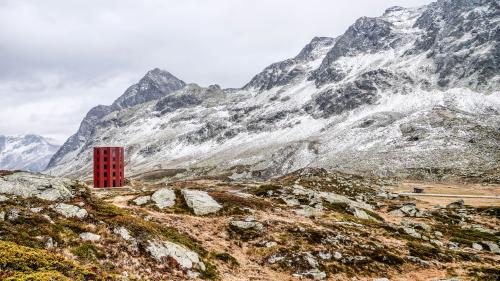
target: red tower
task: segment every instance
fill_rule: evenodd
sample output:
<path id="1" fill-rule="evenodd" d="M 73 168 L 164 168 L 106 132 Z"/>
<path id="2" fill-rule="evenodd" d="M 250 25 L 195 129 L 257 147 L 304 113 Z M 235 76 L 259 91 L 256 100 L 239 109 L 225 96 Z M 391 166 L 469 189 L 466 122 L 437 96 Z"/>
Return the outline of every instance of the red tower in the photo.
<path id="1" fill-rule="evenodd" d="M 93 155 L 94 159 L 94 187 L 98 188 L 109 187 L 119 187 L 123 186 L 124 174 L 124 147 L 94 147 Z"/>

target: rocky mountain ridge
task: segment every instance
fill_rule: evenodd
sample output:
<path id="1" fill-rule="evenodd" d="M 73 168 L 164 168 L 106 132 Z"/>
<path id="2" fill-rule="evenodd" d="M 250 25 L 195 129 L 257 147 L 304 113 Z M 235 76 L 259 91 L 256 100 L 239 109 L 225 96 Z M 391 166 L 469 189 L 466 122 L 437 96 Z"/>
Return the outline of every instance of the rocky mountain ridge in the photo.
<path id="1" fill-rule="evenodd" d="M 30 135 L 24 135 L 8 136 L 0 135 L 0 170 L 4 169 L 13 170 L 42 171 L 41 170 L 45 169 L 51 157 L 56 153 L 60 146 L 52 143 L 54 142 L 41 136 L 29 134 Z"/>
<path id="2" fill-rule="evenodd" d="M 91 147 L 99 145 L 119 145 L 127 147 L 127 174 L 135 174 L 157 169 L 184 169 L 186 174 L 226 174 L 233 177 L 274 177 L 305 167 L 322 167 L 353 172 L 365 172 L 386 175 L 429 177 L 442 177 L 448 174 L 473 175 L 498 171 L 500 144 L 500 94 L 499 47 L 500 17 L 498 0 L 440 0 L 425 6 L 414 8 L 392 7 L 379 17 L 358 19 L 344 34 L 334 38 L 316 37 L 295 57 L 270 65 L 240 89 L 221 89 L 217 84 L 204 88 L 194 84 L 187 84 L 165 72 L 161 79 L 147 79 L 151 74 L 160 75 L 160 70 L 151 71 L 111 106 L 99 106 L 90 111 L 76 134 L 71 137 L 51 160 L 48 171 L 56 174 L 83 177 L 91 174 Z"/>

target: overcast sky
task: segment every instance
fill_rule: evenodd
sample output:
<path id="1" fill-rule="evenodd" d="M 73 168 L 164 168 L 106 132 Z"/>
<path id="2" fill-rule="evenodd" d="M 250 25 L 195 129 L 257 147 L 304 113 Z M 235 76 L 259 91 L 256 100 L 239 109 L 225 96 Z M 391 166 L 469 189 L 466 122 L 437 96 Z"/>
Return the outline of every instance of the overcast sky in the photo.
<path id="1" fill-rule="evenodd" d="M 147 70 L 157 67 L 167 70 L 184 81 L 197 83 L 203 86 L 218 84 L 225 88 L 243 86 L 254 75 L 271 63 L 294 56 L 315 36 L 327 36 L 334 37 L 340 35 L 360 16 L 380 16 L 386 8 L 397 5 L 407 7 L 419 6 L 431 2 L 424 0 L 355 0 L 343 1 L 335 0 L 181 0 L 174 1 L 158 0 L 31 0 L 0 0 L 0 134 L 22 134 L 33 133 L 57 139 L 61 143 L 78 129 L 81 120 L 89 109 L 98 104 L 109 104 L 124 92 L 126 88 L 140 79 Z"/>

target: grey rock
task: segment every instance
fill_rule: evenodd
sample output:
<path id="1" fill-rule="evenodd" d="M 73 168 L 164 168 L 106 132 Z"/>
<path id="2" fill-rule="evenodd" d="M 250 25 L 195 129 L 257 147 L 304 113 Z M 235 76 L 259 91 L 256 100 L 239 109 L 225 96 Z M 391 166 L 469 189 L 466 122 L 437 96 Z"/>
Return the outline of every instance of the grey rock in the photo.
<path id="1" fill-rule="evenodd" d="M 464 206 L 464 202 L 463 199 L 462 199 L 455 201 L 447 205 L 446 208 L 462 208 Z"/>
<path id="2" fill-rule="evenodd" d="M 279 254 L 274 254 L 270 256 L 267 260 L 268 263 L 270 264 L 274 264 L 281 261 L 285 259 L 285 257 Z"/>
<path id="3" fill-rule="evenodd" d="M 14 221 L 18 219 L 21 213 L 21 210 L 17 208 L 12 208 L 7 211 L 6 218 L 9 221 Z"/>
<path id="4" fill-rule="evenodd" d="M 50 207 L 60 214 L 67 218 L 77 218 L 82 219 L 86 217 L 88 213 L 87 212 L 84 208 L 81 208 L 77 206 L 63 203 L 57 203 L 59 204 L 51 205 Z"/>
<path id="5" fill-rule="evenodd" d="M 127 241 L 133 241 L 134 239 L 130 234 L 128 230 L 125 227 L 121 226 L 113 229 L 113 233 L 117 234 L 118 235 L 123 239 Z"/>
<path id="6" fill-rule="evenodd" d="M 315 280 L 324 280 L 327 276 L 325 272 L 318 269 L 314 269 L 300 273 L 293 274 L 293 276 L 300 278 L 304 278 L 302 277 L 309 278 Z"/>
<path id="7" fill-rule="evenodd" d="M 476 243 L 472 243 L 472 248 L 476 250 L 481 251 L 483 248 L 480 244 Z"/>
<path id="8" fill-rule="evenodd" d="M 297 215 L 308 217 L 319 217 L 323 215 L 323 208 L 322 204 L 316 204 L 315 206 L 303 205 L 301 205 L 301 209 L 297 209 L 293 210 Z"/>
<path id="9" fill-rule="evenodd" d="M 155 203 L 157 207 L 161 209 L 174 206 L 175 202 L 176 196 L 174 192 L 171 188 L 163 188 L 156 191 L 152 194 L 151 199 Z"/>
<path id="10" fill-rule="evenodd" d="M 80 239 L 82 239 L 84 241 L 99 241 L 101 238 L 101 236 L 97 234 L 89 232 L 84 232 L 79 235 Z"/>
<path id="11" fill-rule="evenodd" d="M 486 245 L 488 247 L 489 251 L 496 254 L 500 254 L 500 247 L 495 242 L 489 241 L 482 241 L 482 244 Z"/>
<path id="12" fill-rule="evenodd" d="M 406 203 L 400 208 L 389 212 L 390 215 L 401 217 L 423 217 L 424 213 L 419 210 L 414 203 Z"/>
<path id="13" fill-rule="evenodd" d="M 145 204 L 146 204 L 151 201 L 151 196 L 147 195 L 148 196 L 141 196 L 137 197 L 133 200 L 134 204 L 139 205 L 137 206 L 141 206 Z"/>
<path id="14" fill-rule="evenodd" d="M 29 210 L 34 213 L 41 213 L 39 212 L 43 211 L 43 207 L 32 207 L 34 208 L 30 208 Z"/>
<path id="15" fill-rule="evenodd" d="M 76 182 L 72 180 L 39 174 L 33 174 L 25 172 L 17 172 L 6 176 L 0 177 L 0 193 L 19 196 L 26 198 L 27 197 L 36 197 L 40 199 L 51 201 L 62 200 L 74 197 L 73 188 Z"/>
<path id="16" fill-rule="evenodd" d="M 423 267 L 428 268 L 430 267 L 430 263 L 427 261 L 421 259 L 421 258 L 413 256 L 407 256 L 406 259 L 411 262 L 420 264 Z"/>
<path id="17" fill-rule="evenodd" d="M 414 228 L 408 227 L 403 227 L 403 231 L 407 234 L 415 238 L 420 239 L 422 238 L 422 235 L 415 230 Z"/>
<path id="18" fill-rule="evenodd" d="M 199 257 L 198 254 L 188 249 L 184 246 L 174 243 L 167 241 L 149 241 L 146 249 L 154 259 L 158 262 L 163 262 L 163 258 L 169 257 L 176 261 L 180 268 L 186 270 L 195 269 L 205 271 L 205 266 Z"/>
<path id="19" fill-rule="evenodd" d="M 339 252 L 335 252 L 334 255 L 335 260 L 339 260 L 342 259 L 342 254 Z"/>
<path id="20" fill-rule="evenodd" d="M 430 241 L 430 243 L 435 245 L 439 247 L 443 247 L 444 245 L 444 243 L 439 240 L 433 239 L 428 240 Z"/>
<path id="21" fill-rule="evenodd" d="M 231 222 L 230 220 L 230 225 L 237 228 L 242 229 L 254 229 L 258 231 L 260 231 L 264 230 L 264 228 L 263 224 L 257 221 L 236 220 L 232 220 Z"/>
<path id="22" fill-rule="evenodd" d="M 319 252 L 318 255 L 319 258 L 323 260 L 330 260 L 332 258 L 332 254 L 328 252 Z"/>
<path id="23" fill-rule="evenodd" d="M 217 212 L 223 207 L 213 199 L 207 192 L 198 190 L 182 189 L 182 193 L 187 204 L 193 211 L 197 215 L 204 215 Z"/>

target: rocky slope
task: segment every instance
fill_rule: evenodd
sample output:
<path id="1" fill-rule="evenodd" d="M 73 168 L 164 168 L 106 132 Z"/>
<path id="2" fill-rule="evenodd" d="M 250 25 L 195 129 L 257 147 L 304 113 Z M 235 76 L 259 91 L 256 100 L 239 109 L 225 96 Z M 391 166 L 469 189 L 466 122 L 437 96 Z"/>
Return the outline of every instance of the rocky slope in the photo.
<path id="1" fill-rule="evenodd" d="M 186 84 L 168 73 L 158 70 L 151 71 L 111 106 L 100 106 L 92 109 L 82 123 L 79 131 L 68 140 L 51 160 L 48 171 L 61 175 L 85 177 L 91 173 L 91 147 L 99 145 L 119 145 L 127 147 L 127 174 L 135 174 L 156 169 L 186 169 L 185 174 L 218 174 L 246 167 L 234 176 L 277 176 L 308 166 L 331 168 L 339 170 L 404 176 L 435 177 L 452 174 L 467 176 L 484 173 L 497 174 L 500 161 L 500 70 L 500 12 L 498 0 L 440 0 L 426 6 L 415 8 L 392 7 L 379 17 L 358 19 L 345 33 L 335 38 L 319 37 L 313 39 L 296 57 L 275 63 L 266 68 L 241 89 L 222 89 L 215 84 L 206 88 L 193 84 Z"/>
<path id="2" fill-rule="evenodd" d="M 134 181 L 131 186 L 118 189 L 92 189 L 77 181 L 37 174 L 0 172 L 0 280 L 284 280 L 426 280 L 498 280 L 500 273 L 496 265 L 500 260 L 498 207 L 468 207 L 460 201 L 444 206 L 435 206 L 392 193 L 390 182 L 318 169 L 303 169 L 271 181 L 261 182 L 235 182 L 206 179 L 173 181 L 167 185 L 153 181 Z"/>
<path id="3" fill-rule="evenodd" d="M 37 135 L 4 136 L 0 134 L 0 169 L 36 171 L 40 171 L 44 169 L 53 155 L 57 152 L 60 146 L 54 144 L 49 140 Z"/>

